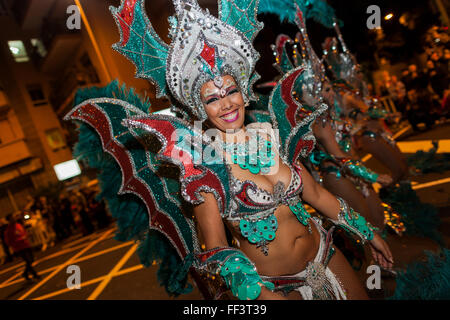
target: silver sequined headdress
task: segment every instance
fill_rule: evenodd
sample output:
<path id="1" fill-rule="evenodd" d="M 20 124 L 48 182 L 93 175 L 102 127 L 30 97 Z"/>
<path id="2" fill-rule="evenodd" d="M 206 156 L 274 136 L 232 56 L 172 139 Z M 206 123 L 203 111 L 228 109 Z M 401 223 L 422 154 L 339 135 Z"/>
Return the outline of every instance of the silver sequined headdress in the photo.
<path id="1" fill-rule="evenodd" d="M 296 34 L 295 42 L 289 36 L 282 34 L 277 37 L 276 45 L 272 46 L 274 52 L 276 63 L 273 65 L 283 74 L 289 71 L 295 67 L 302 67 L 303 71 L 297 82 L 296 91 L 298 99 L 304 107 L 313 110 L 323 104 L 322 90 L 324 82 L 328 80 L 326 76 L 326 71 L 322 61 L 317 55 L 311 44 L 306 27 L 303 13 L 297 5 L 297 10 L 295 22 L 300 31 Z M 287 51 L 286 44 L 292 44 L 294 53 L 292 59 Z"/>
<path id="2" fill-rule="evenodd" d="M 337 34 L 338 38 L 327 38 L 322 45 L 323 49 L 324 59 L 328 65 L 328 68 L 336 79 L 343 81 L 359 91 L 362 86 L 362 80 L 359 74 L 361 71 L 361 67 L 357 62 L 355 57 L 348 49 L 344 40 L 338 24 L 335 22 L 333 25 Z M 339 48 L 339 43 L 342 48 L 342 53 Z"/>
<path id="3" fill-rule="evenodd" d="M 245 100 L 253 99 L 252 85 L 259 77 L 255 71 L 255 65 L 260 56 L 253 47 L 252 43 L 263 24 L 258 22 L 256 17 L 259 0 L 219 0 L 219 14 L 218 19 L 199 6 L 196 0 L 173 0 L 175 8 L 175 16 L 170 18 L 171 27 L 170 36 L 172 41 L 169 46 L 158 37 L 145 13 L 144 6 L 144 0 L 122 0 L 120 8 L 110 8 L 121 32 L 121 41 L 114 45 L 115 49 L 132 61 L 137 67 L 137 77 L 149 79 L 157 88 L 157 97 L 167 96 L 169 89 L 173 96 L 183 105 L 189 108 L 192 114 L 200 120 L 205 120 L 207 116 L 200 98 L 200 90 L 204 83 L 212 80 L 217 87 L 222 88 L 222 75 L 232 75 L 240 88 Z M 143 31 L 138 29 L 144 29 L 145 37 L 139 36 Z"/>

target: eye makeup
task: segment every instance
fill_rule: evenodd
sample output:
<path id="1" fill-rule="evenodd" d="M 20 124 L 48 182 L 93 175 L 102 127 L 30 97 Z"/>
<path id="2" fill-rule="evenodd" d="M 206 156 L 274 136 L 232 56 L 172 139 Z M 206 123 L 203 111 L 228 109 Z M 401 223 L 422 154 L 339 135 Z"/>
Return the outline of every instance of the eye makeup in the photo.
<path id="1" fill-rule="evenodd" d="M 217 88 L 211 89 L 207 88 L 205 91 L 204 97 L 203 99 L 205 104 L 208 105 L 225 97 L 226 96 L 239 92 L 239 90 L 236 84 L 233 80 L 229 79 L 226 82 L 224 87 L 220 89 L 216 87 Z"/>

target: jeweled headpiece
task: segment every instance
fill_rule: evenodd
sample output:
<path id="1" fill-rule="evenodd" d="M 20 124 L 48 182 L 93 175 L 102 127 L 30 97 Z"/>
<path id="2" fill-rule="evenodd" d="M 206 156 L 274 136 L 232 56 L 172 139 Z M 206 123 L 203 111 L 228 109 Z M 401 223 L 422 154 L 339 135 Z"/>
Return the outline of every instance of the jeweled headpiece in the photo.
<path id="1" fill-rule="evenodd" d="M 323 83 L 327 80 L 326 75 L 326 71 L 321 59 L 316 54 L 310 42 L 305 23 L 302 11 L 297 6 L 297 12 L 295 21 L 299 29 L 294 42 L 289 36 L 282 34 L 277 37 L 276 45 L 272 47 L 277 62 L 273 65 L 283 74 L 295 67 L 302 67 L 303 71 L 298 80 L 300 86 L 296 86 L 297 96 L 300 96 L 301 103 L 307 107 L 313 108 L 322 103 L 322 92 Z M 286 47 L 288 43 L 293 45 L 294 50 L 293 59 L 290 59 Z"/>
<path id="2" fill-rule="evenodd" d="M 252 85 L 259 77 L 255 71 L 255 65 L 260 56 L 251 44 L 263 25 L 256 18 L 259 0 L 219 0 L 219 18 L 215 17 L 200 7 L 196 0 L 173 0 L 175 8 L 175 17 L 168 18 L 171 24 L 170 36 L 173 41 L 168 45 L 162 41 L 156 33 L 145 13 L 144 6 L 144 0 L 122 0 L 121 6 L 117 8 L 111 7 L 111 11 L 121 32 L 121 41 L 112 47 L 131 60 L 137 67 L 136 77 L 148 79 L 157 86 L 157 97 L 167 96 L 169 90 L 176 99 L 183 105 L 189 108 L 199 120 L 205 120 L 207 116 L 200 98 L 200 90 L 204 83 L 213 80 L 215 85 L 221 89 L 223 85 L 221 76 L 232 75 L 240 88 L 245 100 L 254 99 Z M 145 29 L 145 37 L 140 36 L 136 29 Z"/>
<path id="3" fill-rule="evenodd" d="M 335 21 L 334 26 L 339 39 L 334 38 L 326 38 L 322 45 L 323 49 L 324 59 L 327 63 L 329 69 L 337 80 L 343 80 L 352 86 L 356 87 L 360 87 L 361 80 L 358 75 L 360 71 L 360 67 L 357 62 L 355 56 L 348 50 L 339 27 Z M 339 48 L 339 43 L 342 45 L 342 53 Z"/>
<path id="4" fill-rule="evenodd" d="M 311 44 L 302 11 L 298 9 L 297 12 L 296 23 L 300 31 L 296 35 L 294 50 L 294 55 L 297 60 L 297 65 L 302 65 L 305 69 L 306 73 L 308 74 L 305 80 L 305 84 L 309 86 L 309 91 L 314 93 L 316 97 L 322 97 L 322 93 L 323 83 L 327 80 L 325 68 L 321 59 L 317 55 Z M 298 51 L 298 47 L 300 47 L 300 52 Z"/>

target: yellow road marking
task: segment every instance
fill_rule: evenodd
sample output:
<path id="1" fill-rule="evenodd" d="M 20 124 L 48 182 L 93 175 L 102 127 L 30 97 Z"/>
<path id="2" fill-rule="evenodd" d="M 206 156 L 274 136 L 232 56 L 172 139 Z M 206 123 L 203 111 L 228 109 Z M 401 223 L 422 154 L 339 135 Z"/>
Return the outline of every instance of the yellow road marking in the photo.
<path id="1" fill-rule="evenodd" d="M 372 158 L 372 155 L 370 154 L 368 154 L 360 160 L 363 162 L 366 162 Z"/>
<path id="2" fill-rule="evenodd" d="M 47 256 L 45 256 L 40 259 L 36 260 L 33 264 L 33 266 L 50 259 L 55 258 L 70 252 L 75 251 L 86 246 L 86 244 L 82 244 L 75 247 L 69 248 L 56 252 L 54 254 Z"/>
<path id="3" fill-rule="evenodd" d="M 98 286 L 91 294 L 87 299 L 88 300 L 96 300 L 97 298 L 109 283 L 113 277 L 123 266 L 129 259 L 131 256 L 136 250 L 138 245 L 134 244 L 128 251 L 114 267 Z"/>
<path id="4" fill-rule="evenodd" d="M 43 300 L 57 296 L 73 290 L 74 289 L 65 288 L 39 297 L 32 299 L 35 300 Z M 116 277 L 143 269 L 145 267 L 141 264 L 118 271 L 116 274 L 112 275 L 112 277 Z M 80 284 L 80 288 L 84 288 L 88 286 L 99 282 L 103 280 L 108 276 L 106 275 L 85 282 Z"/>
<path id="5" fill-rule="evenodd" d="M 26 263 L 22 262 L 20 263 L 19 263 L 4 270 L 0 271 L 0 275 L 6 273 L 10 271 L 21 267 L 25 265 L 25 264 Z"/>
<path id="6" fill-rule="evenodd" d="M 97 237 L 101 235 L 103 233 L 99 233 L 97 232 L 87 236 L 83 237 L 66 244 L 61 247 L 64 248 L 68 248 L 73 245 L 79 242 L 87 240 L 92 240 L 92 239 Z M 105 239 L 108 239 L 115 236 L 112 234 Z M 111 229 L 114 231 L 118 228 L 115 226 Z"/>
<path id="7" fill-rule="evenodd" d="M 407 126 L 396 133 L 392 136 L 393 139 L 397 139 L 399 137 L 404 133 L 408 131 L 410 128 L 411 130 L 411 126 L 409 125 Z"/>
<path id="8" fill-rule="evenodd" d="M 409 124 L 408 126 L 402 129 L 391 137 L 394 139 L 394 140 L 401 136 L 404 133 L 408 131 L 411 127 Z M 366 162 L 373 157 L 372 156 L 371 154 L 370 154 L 368 154 L 360 160 L 363 162 Z"/>
<path id="9" fill-rule="evenodd" d="M 51 255 L 42 257 L 42 258 L 37 260 L 33 262 L 32 266 L 36 266 L 38 263 L 54 258 L 69 252 L 74 251 L 85 246 L 87 244 L 82 244 L 82 245 L 64 250 L 59 251 Z M 0 275 L 9 272 L 9 271 L 23 267 L 26 263 L 22 262 L 1 271 L 0 270 Z M 0 286 L 0 288 L 1 288 L 4 283 L 3 282 Z"/>
<path id="10" fill-rule="evenodd" d="M 91 234 L 91 235 L 83 237 L 80 238 L 73 241 L 62 246 L 63 249 L 69 248 L 74 245 L 80 242 L 90 240 L 95 237 L 99 235 L 97 234 Z"/>
<path id="11" fill-rule="evenodd" d="M 416 141 L 408 141 L 398 142 L 397 144 L 400 149 L 403 153 L 415 153 L 420 150 L 427 151 L 432 148 L 433 148 L 432 141 L 433 140 L 418 140 Z M 439 143 L 437 153 L 449 153 L 450 151 L 450 139 L 444 139 L 442 140 L 437 140 Z"/>
<path id="12" fill-rule="evenodd" d="M 32 299 L 35 300 L 44 300 L 55 296 L 60 295 L 67 292 L 75 290 L 79 290 L 77 289 L 73 289 L 65 288 L 39 297 Z M 83 288 L 101 281 L 102 280 L 107 276 L 101 276 L 101 277 L 87 281 L 81 284 L 80 285 L 80 290 Z"/>
<path id="13" fill-rule="evenodd" d="M 432 141 L 434 140 L 419 140 L 415 141 L 407 141 L 397 142 L 397 145 L 401 152 L 404 153 L 414 154 L 418 151 L 427 151 L 433 148 Z M 450 139 L 443 139 L 441 140 L 437 140 L 439 144 L 438 148 L 437 153 L 450 153 Z M 366 162 L 373 157 L 371 154 L 367 154 L 366 156 L 362 158 L 362 162 Z"/>
<path id="14" fill-rule="evenodd" d="M 83 244 L 78 246 L 59 251 L 51 255 L 45 256 L 33 262 L 32 266 L 36 266 L 39 263 L 59 256 L 69 252 L 74 251 L 85 246 L 87 244 Z M 14 269 L 17 269 L 24 266 L 25 264 L 26 263 L 22 262 L 1 271 L 0 270 L 0 275 L 8 272 Z M 6 281 L 0 285 L 0 289 L 1 288 L 6 284 Z"/>
<path id="15" fill-rule="evenodd" d="M 97 252 L 94 253 L 80 258 L 72 262 L 74 264 L 88 260 L 96 257 L 119 249 L 130 245 L 134 243 L 133 241 L 128 241 L 130 242 L 123 243 L 119 245 Z M 25 281 L 22 279 L 18 279 L 18 280 L 11 282 L 5 282 L 0 285 L 0 289 L 9 286 L 14 285 L 16 284 Z M 43 275 L 49 273 L 57 268 L 63 264 L 61 264 L 49 268 L 39 272 L 40 275 Z"/>
<path id="16" fill-rule="evenodd" d="M 94 246 L 101 241 L 113 231 L 114 230 L 107 230 L 101 237 L 96 240 L 92 242 L 82 250 L 80 251 L 74 256 L 61 265 L 54 271 L 52 273 L 37 284 L 35 286 L 20 297 L 19 296 L 18 300 L 23 300 L 39 288 L 58 273 L 67 265 L 68 265 L 72 264 L 75 260 Z"/>
<path id="17" fill-rule="evenodd" d="M 448 183 L 450 183 L 450 178 L 446 178 L 444 179 L 438 180 L 426 183 L 420 184 L 418 184 L 414 186 L 412 186 L 412 189 L 415 190 L 426 188 L 427 188 L 438 185 Z"/>
<path id="18" fill-rule="evenodd" d="M 23 271 L 22 270 L 18 270 L 16 274 L 15 274 L 11 277 L 5 281 L 0 285 L 0 289 L 1 288 L 8 286 L 8 282 L 9 283 L 19 276 L 20 275 L 21 275 Z M 23 279 L 22 281 L 24 281 Z"/>

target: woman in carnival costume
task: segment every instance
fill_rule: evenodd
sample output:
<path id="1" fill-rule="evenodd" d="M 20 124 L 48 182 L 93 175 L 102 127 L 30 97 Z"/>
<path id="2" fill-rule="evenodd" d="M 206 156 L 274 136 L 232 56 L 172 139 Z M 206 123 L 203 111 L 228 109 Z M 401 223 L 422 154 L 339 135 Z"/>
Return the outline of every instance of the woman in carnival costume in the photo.
<path id="1" fill-rule="evenodd" d="M 357 63 L 355 57 L 351 54 L 347 48 L 337 23 L 335 21 L 334 26 L 338 35 L 339 41 L 335 38 L 327 38 L 322 46 L 324 50 L 324 59 L 327 63 L 329 69 L 336 79 L 334 86 L 338 101 L 342 117 L 349 119 L 353 125 L 352 134 L 357 144 L 365 151 L 371 154 L 389 169 L 394 183 L 397 183 L 408 178 L 408 166 L 405 158 L 399 149 L 395 141 L 387 131 L 381 121 L 390 115 L 387 112 L 379 108 L 376 100 L 368 96 L 368 91 L 361 72 L 360 67 Z M 342 52 L 339 51 L 339 42 L 342 47 Z"/>
<path id="2" fill-rule="evenodd" d="M 282 34 L 277 37 L 276 44 L 273 48 L 276 62 L 274 65 L 283 75 L 296 67 L 302 67 L 305 71 L 298 80 L 295 89 L 297 101 L 301 102 L 305 111 L 298 116 L 306 115 L 319 107 L 323 103 L 329 105 L 328 110 L 317 119 L 313 126 L 313 132 L 319 143 L 309 157 L 310 162 L 319 176 L 315 179 L 321 182 L 327 190 L 336 195 L 343 198 L 370 222 L 379 229 L 383 229 L 385 223 L 389 223 L 397 233 L 401 234 L 404 228 L 401 222 L 393 223 L 392 216 L 399 216 L 391 211 L 388 205 L 383 204 L 372 187 L 372 183 L 378 182 L 383 185 L 388 185 L 393 182 L 390 176 L 377 174 L 364 166 L 355 156 L 352 152 L 352 141 L 350 135 L 351 124 L 339 118 L 339 107 L 335 102 L 336 97 L 332 86 L 326 75 L 325 68 L 311 46 L 304 21 L 304 15 L 298 8 L 296 22 L 300 32 L 298 32 L 294 42 L 289 36 Z M 289 42 L 293 47 L 293 55 L 289 54 L 286 46 Z"/>
<path id="3" fill-rule="evenodd" d="M 251 44 L 262 26 L 257 20 L 258 0 L 223 0 L 219 2 L 219 14 L 217 18 L 204 11 L 195 0 L 174 0 L 176 16 L 171 18 L 171 44 L 167 45 L 156 34 L 145 13 L 143 0 L 123 0 L 120 7 L 111 9 L 121 32 L 121 41 L 113 47 L 134 62 L 138 70 L 137 76 L 151 80 L 157 87 L 158 96 L 171 96 L 178 117 L 145 113 L 146 104 L 117 87 L 107 95 L 105 90 L 90 91 L 90 95 L 80 93 L 77 99 L 79 103 L 65 118 L 77 120 L 94 129 L 100 137 L 102 147 L 118 163 L 122 176 L 119 194 L 131 193 L 138 196 L 147 209 L 149 231 L 144 236 L 144 247 L 140 252 L 152 256 L 163 244 L 158 237 L 163 234 L 175 249 L 180 261 L 174 265 L 163 261 L 159 274 L 167 280 L 163 283 L 171 294 L 183 293 L 188 270 L 197 281 L 204 274 L 219 278 L 238 299 L 367 299 L 364 289 L 343 255 L 332 244 L 331 230 L 326 232 L 318 219 L 311 217 L 303 205 L 304 200 L 334 223 L 357 235 L 371 246 L 374 257 L 382 267 L 391 268 L 393 263 L 389 248 L 366 220 L 347 205 L 343 199 L 337 198 L 318 185 L 299 161 L 300 157 L 307 157 L 315 145 L 310 125 L 326 110 L 322 106 L 298 122 L 296 114 L 303 109 L 292 95 L 294 83 L 304 70 L 295 68 L 281 79 L 271 94 L 269 108 L 272 123 L 255 123 L 244 127 L 245 107 L 253 99 L 252 84 L 259 78 L 254 69 L 259 56 Z M 143 229 L 126 221 L 135 213 L 116 210 L 120 228 Z M 178 179 L 163 174 L 169 163 L 179 170 Z M 231 247 L 226 235 L 227 227 L 236 245 Z M 199 236 L 203 239 L 206 251 L 201 250 Z M 159 254 L 168 254 L 169 249 Z"/>

